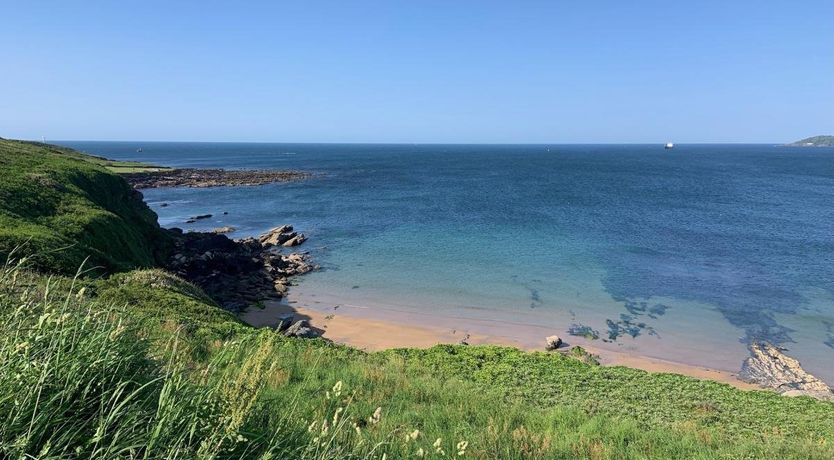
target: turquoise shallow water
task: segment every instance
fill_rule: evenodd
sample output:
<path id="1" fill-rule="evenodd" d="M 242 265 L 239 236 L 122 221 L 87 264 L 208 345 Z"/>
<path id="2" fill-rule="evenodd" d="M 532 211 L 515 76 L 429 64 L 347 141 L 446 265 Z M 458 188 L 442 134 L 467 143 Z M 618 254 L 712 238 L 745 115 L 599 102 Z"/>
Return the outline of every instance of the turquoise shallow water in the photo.
<path id="1" fill-rule="evenodd" d="M 730 366 L 742 358 L 746 341 L 761 337 L 784 345 L 810 370 L 834 382 L 834 166 L 834 149 L 793 149 L 769 145 L 682 145 L 669 152 L 655 145 L 488 146 L 470 145 L 388 145 L 64 142 L 68 146 L 118 159 L 134 159 L 176 166 L 240 168 L 290 168 L 314 171 L 317 177 L 305 182 L 238 188 L 146 190 L 144 194 L 164 225 L 203 230 L 227 224 L 240 228 L 234 236 L 254 235 L 278 224 L 291 223 L 311 237 L 307 247 L 326 269 L 304 277 L 298 290 L 308 296 L 372 308 L 384 306 L 500 321 L 546 325 L 562 332 L 596 330 L 601 343 L 671 359 L 682 355 L 696 364 Z M 216 218 L 190 225 L 183 222 L 191 215 L 213 213 Z"/>

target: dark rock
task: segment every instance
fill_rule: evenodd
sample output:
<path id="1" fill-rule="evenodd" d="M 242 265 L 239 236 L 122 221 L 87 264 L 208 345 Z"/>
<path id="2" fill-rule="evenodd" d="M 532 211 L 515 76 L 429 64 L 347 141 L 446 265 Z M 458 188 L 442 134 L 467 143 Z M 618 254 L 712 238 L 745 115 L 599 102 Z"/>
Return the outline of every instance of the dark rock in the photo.
<path id="1" fill-rule="evenodd" d="M 190 219 L 196 220 L 200 220 L 210 218 L 212 217 L 212 214 L 202 214 L 204 215 L 199 215 L 191 217 Z"/>
<path id="2" fill-rule="evenodd" d="M 230 311 L 237 312 L 249 305 L 268 299 L 280 298 L 286 295 L 290 284 L 287 278 L 313 270 L 316 266 L 308 262 L 306 254 L 282 254 L 280 247 L 262 244 L 258 239 L 252 238 L 233 240 L 222 234 L 195 232 L 184 233 L 170 232 L 174 245 L 174 249 L 167 265 L 170 270 L 201 287 L 205 292 L 222 306 Z M 287 227 L 277 229 L 287 231 Z"/>
<path id="3" fill-rule="evenodd" d="M 285 331 L 292 325 L 294 318 L 294 314 L 286 314 L 278 316 L 278 320 L 278 324 L 275 328 L 276 331 L 281 332 Z"/>

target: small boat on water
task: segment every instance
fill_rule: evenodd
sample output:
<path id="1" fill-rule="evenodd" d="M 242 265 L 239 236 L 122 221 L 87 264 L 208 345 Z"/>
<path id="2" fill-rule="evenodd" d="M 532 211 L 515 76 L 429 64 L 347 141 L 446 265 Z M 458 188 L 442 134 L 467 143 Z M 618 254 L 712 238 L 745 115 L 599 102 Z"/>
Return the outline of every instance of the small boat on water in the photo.
<path id="1" fill-rule="evenodd" d="M 669 142 L 665 144 L 664 148 L 668 150 L 668 149 L 672 149 L 674 148 L 674 144 L 670 142 Z"/>
<path id="2" fill-rule="evenodd" d="M 136 151 L 138 153 L 140 153 L 144 150 L 141 148 L 137 148 Z"/>

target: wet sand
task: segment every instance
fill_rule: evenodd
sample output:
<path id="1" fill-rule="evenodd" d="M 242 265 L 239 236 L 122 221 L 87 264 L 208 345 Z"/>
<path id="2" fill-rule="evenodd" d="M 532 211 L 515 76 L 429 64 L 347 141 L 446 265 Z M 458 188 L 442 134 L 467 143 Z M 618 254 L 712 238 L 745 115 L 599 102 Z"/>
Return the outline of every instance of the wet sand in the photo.
<path id="1" fill-rule="evenodd" d="M 267 302 L 264 308 L 250 308 L 241 314 L 242 320 L 256 327 L 273 327 L 277 325 L 277 319 L 281 314 L 293 313 L 296 319 L 306 319 L 328 339 L 336 343 L 343 344 L 368 351 L 374 351 L 406 347 L 425 348 L 440 344 L 458 344 L 464 339 L 471 345 L 487 344 L 509 346 L 530 351 L 544 351 L 544 335 L 540 335 L 539 345 L 507 335 L 470 332 L 467 324 L 445 318 L 441 319 L 442 325 L 432 321 L 431 315 L 419 315 L 388 311 L 375 315 L 367 311 L 349 307 L 310 308 L 299 304 L 289 304 L 281 302 Z M 742 382 L 735 373 L 595 347 L 589 340 L 568 336 L 569 345 L 579 345 L 599 357 L 602 365 L 611 366 L 624 366 L 652 372 L 676 373 L 700 379 L 706 379 L 729 384 L 742 389 L 759 389 L 754 385 Z"/>

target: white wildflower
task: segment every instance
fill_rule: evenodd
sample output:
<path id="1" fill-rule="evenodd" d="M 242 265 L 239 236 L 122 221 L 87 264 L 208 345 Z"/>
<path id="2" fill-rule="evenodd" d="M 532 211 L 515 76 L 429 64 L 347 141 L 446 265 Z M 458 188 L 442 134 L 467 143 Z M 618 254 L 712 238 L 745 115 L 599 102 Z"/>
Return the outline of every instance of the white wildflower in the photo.
<path id="1" fill-rule="evenodd" d="M 406 443 L 417 439 L 420 433 L 419 430 L 415 429 L 414 431 L 410 433 L 406 433 L 405 438 Z"/>
<path id="2" fill-rule="evenodd" d="M 433 447 L 435 448 L 436 453 L 440 454 L 441 455 L 445 455 L 445 451 L 444 450 L 441 446 L 442 440 L 441 438 L 437 438 L 437 440 L 433 443 Z"/>
<path id="3" fill-rule="evenodd" d="M 376 424 L 380 421 L 381 417 L 382 408 L 381 407 L 377 407 L 377 408 L 374 412 L 371 417 L 368 418 L 368 421 L 372 424 Z"/>

